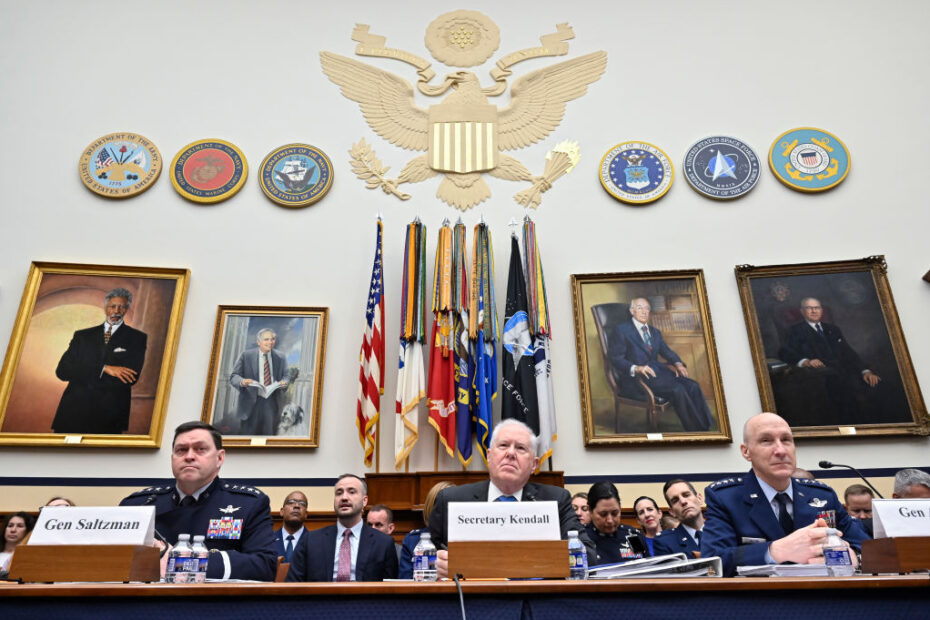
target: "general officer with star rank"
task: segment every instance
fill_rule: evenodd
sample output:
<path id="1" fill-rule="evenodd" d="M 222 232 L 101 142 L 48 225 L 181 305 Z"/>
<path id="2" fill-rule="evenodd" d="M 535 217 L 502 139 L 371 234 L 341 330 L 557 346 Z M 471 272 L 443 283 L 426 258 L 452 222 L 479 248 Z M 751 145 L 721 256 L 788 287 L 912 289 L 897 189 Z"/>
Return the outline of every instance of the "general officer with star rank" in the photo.
<path id="1" fill-rule="evenodd" d="M 269 581 L 274 580 L 276 557 L 269 498 L 258 489 L 224 481 L 217 476 L 225 458 L 221 435 L 212 425 L 195 421 L 182 424 L 175 429 L 171 461 L 176 484 L 145 489 L 129 496 L 120 503 L 124 506 L 139 506 L 154 505 L 156 509 L 155 530 L 168 546 L 176 544 L 180 534 L 205 535 L 205 545 L 211 550 L 206 578 Z M 163 560 L 161 569 L 164 576 L 165 564 Z"/>

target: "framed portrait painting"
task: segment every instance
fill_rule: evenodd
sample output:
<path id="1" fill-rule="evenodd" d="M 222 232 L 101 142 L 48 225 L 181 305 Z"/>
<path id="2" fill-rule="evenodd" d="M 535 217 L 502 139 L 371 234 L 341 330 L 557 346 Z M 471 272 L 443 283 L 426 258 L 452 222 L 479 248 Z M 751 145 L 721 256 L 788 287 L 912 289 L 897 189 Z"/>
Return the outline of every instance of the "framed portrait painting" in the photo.
<path id="1" fill-rule="evenodd" d="M 586 445 L 687 443 L 696 442 L 731 442 L 731 437 L 702 269 L 627 273 L 578 274 L 571 276 L 582 417 Z"/>
<path id="2" fill-rule="evenodd" d="M 216 426 L 224 434 L 224 445 L 231 447 L 318 447 L 328 313 L 328 308 L 302 307 L 277 307 L 219 306 L 210 365 L 205 394 L 202 419 Z"/>
<path id="3" fill-rule="evenodd" d="M 34 262 L 31 266 L 0 378 L 0 445 L 156 447 L 160 444 L 190 273 L 184 269 L 92 265 Z"/>
<path id="4" fill-rule="evenodd" d="M 826 437 L 869 435 L 930 434 L 930 422 L 914 372 L 887 279 L 887 266 L 882 255 L 857 260 L 770 266 L 739 265 L 735 268 L 763 409 L 777 413 L 790 423 L 795 436 Z"/>

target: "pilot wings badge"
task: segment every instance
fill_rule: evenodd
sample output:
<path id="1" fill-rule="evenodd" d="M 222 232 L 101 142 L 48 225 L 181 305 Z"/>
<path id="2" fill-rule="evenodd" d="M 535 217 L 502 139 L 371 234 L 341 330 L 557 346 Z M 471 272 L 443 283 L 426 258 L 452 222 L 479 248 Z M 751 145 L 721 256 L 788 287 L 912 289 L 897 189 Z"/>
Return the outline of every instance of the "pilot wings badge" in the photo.
<path id="1" fill-rule="evenodd" d="M 449 74 L 441 84 L 430 85 L 435 74 L 427 60 L 401 50 L 383 47 L 387 39 L 370 33 L 367 25 L 356 25 L 352 37 L 357 43 L 356 55 L 397 59 L 418 68 L 418 91 L 433 98 L 449 93 L 440 103 L 425 109 L 415 104 L 413 86 L 405 79 L 371 65 L 330 52 L 321 52 L 322 71 L 339 87 L 345 96 L 357 102 L 371 129 L 387 141 L 404 149 L 427 152 L 408 162 L 395 179 L 385 177 L 388 170 L 363 138 L 350 149 L 353 170 L 369 189 L 380 189 L 405 201 L 411 197 L 397 189 L 402 184 L 419 182 L 443 174 L 436 196 L 446 203 L 464 211 L 491 197 L 490 189 L 482 177 L 484 173 L 506 180 L 527 181 L 533 185 L 514 196 L 518 203 L 535 208 L 555 180 L 572 169 L 578 160 L 577 144 L 562 141 L 551 150 L 542 176 L 534 176 L 519 160 L 501 152 L 524 148 L 545 139 L 561 123 L 567 102 L 582 96 L 606 69 L 607 52 L 599 51 L 533 71 L 513 82 L 510 105 L 500 108 L 488 100 L 506 93 L 511 66 L 525 59 L 568 54 L 568 40 L 575 36 L 568 24 L 558 24 L 556 32 L 540 37 L 541 46 L 518 51 L 499 59 L 491 73 L 494 84 L 483 88 L 478 76 L 466 70 Z M 426 44 L 433 58 L 450 66 L 467 67 L 483 64 L 499 47 L 499 28 L 486 16 L 475 11 L 458 10 L 439 16 L 427 29 Z"/>
<path id="2" fill-rule="evenodd" d="M 227 507 L 223 508 L 219 508 L 219 511 L 225 514 L 231 514 L 239 510 L 241 508 L 239 507 L 233 507 L 230 503 Z"/>

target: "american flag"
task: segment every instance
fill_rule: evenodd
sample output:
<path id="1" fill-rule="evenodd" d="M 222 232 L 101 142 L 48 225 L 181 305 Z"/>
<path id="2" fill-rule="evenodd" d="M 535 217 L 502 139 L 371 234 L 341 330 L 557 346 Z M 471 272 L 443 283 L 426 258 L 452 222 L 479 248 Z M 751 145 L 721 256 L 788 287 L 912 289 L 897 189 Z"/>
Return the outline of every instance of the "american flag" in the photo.
<path id="1" fill-rule="evenodd" d="M 385 348 L 384 336 L 384 310 L 382 260 L 382 243 L 383 225 L 380 219 L 377 223 L 377 240 L 365 318 L 366 318 L 360 354 L 360 367 L 356 424 L 358 428 L 360 442 L 365 452 L 364 461 L 366 466 L 371 467 L 377 439 L 376 432 L 380 409 L 380 398 L 383 393 Z"/>
<path id="2" fill-rule="evenodd" d="M 110 165 L 115 163 L 109 152 L 106 148 L 102 148 L 98 153 L 97 158 L 97 167 L 100 168 L 106 167 Z"/>
<path id="3" fill-rule="evenodd" d="M 812 151 L 805 151 L 800 154 L 801 159 L 804 164 L 808 166 L 814 166 L 818 164 L 820 160 L 819 156 L 816 152 Z"/>

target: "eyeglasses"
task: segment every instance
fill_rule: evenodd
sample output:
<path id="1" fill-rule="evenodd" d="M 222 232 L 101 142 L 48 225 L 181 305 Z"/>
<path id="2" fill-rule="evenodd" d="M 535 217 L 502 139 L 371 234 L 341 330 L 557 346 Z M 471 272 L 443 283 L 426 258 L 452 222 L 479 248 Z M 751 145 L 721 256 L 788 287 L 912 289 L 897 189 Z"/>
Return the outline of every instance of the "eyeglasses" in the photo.
<path id="1" fill-rule="evenodd" d="M 305 501 L 294 499 L 288 499 L 283 503 L 287 506 L 292 506 L 297 505 L 305 508 L 308 507 L 308 503 Z"/>

